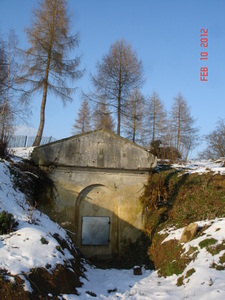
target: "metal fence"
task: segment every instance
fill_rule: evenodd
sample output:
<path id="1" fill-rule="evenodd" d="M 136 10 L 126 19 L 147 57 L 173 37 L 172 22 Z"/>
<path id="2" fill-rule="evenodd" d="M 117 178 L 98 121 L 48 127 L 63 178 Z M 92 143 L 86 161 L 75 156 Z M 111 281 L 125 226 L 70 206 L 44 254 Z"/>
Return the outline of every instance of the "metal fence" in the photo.
<path id="1" fill-rule="evenodd" d="M 14 135 L 16 136 L 12 136 L 9 141 L 8 146 L 10 148 L 28 147 L 32 147 L 33 143 L 35 139 L 35 136 L 30 136 L 18 135 Z M 42 137 L 40 145 L 46 144 L 55 141 L 56 139 L 51 136 L 52 137 Z"/>

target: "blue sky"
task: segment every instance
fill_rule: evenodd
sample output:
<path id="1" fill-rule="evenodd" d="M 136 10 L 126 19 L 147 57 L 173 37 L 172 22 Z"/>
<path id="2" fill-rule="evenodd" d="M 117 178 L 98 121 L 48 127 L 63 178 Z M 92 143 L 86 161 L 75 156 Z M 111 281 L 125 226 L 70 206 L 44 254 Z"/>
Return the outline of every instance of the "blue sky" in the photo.
<path id="1" fill-rule="evenodd" d="M 108 52 L 110 45 L 119 39 L 123 38 L 130 43 L 143 63 L 146 81 L 142 91 L 145 96 L 150 96 L 154 90 L 158 93 L 168 111 L 176 95 L 181 92 L 190 107 L 192 116 L 196 119 L 196 124 L 200 129 L 201 136 L 210 132 L 214 129 L 219 118 L 225 118 L 225 0 L 219 0 L 106 0 L 69 0 L 68 5 L 72 14 L 73 32 L 80 31 L 80 46 L 75 52 L 82 55 L 82 62 L 81 67 L 86 69 L 86 73 L 82 79 L 74 83 L 78 90 L 74 97 L 74 101 L 63 108 L 61 101 L 48 94 L 44 135 L 59 138 L 70 136 L 72 128 L 81 100 L 80 90 L 87 92 L 91 89 L 90 73 L 95 73 L 96 62 L 101 61 L 102 56 Z M 1 0 L 0 21 L 0 34 L 5 39 L 10 28 L 14 28 L 20 40 L 20 47 L 26 47 L 26 37 L 23 28 L 29 26 L 32 15 L 32 10 L 37 4 L 37 0 Z M 30 127 L 38 128 L 41 95 L 36 95 L 32 102 L 33 116 L 29 123 Z M 200 28 L 208 28 L 208 47 L 204 49 L 200 47 Z M 203 65 L 208 67 L 208 82 L 200 82 L 200 69 Z M 208 61 L 200 61 L 200 51 L 208 51 Z M 196 151 L 200 150 L 204 146 L 200 145 Z"/>

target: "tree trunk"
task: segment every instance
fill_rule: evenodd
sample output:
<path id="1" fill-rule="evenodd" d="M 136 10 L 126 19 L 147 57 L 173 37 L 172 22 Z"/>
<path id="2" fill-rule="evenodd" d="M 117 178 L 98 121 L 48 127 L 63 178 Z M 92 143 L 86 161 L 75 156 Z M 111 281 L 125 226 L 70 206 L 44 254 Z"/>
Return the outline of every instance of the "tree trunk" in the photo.
<path id="1" fill-rule="evenodd" d="M 177 150 L 179 150 L 180 137 L 181 123 L 181 106 L 179 102 L 178 113 L 178 125 L 177 140 Z"/>
<path id="2" fill-rule="evenodd" d="M 40 116 L 40 122 L 37 134 L 35 140 L 33 144 L 33 146 L 39 146 L 41 142 L 44 127 L 45 119 L 45 109 L 47 97 L 47 81 L 44 85 L 43 90 L 43 94 L 41 107 Z"/>
<path id="3" fill-rule="evenodd" d="M 3 144 L 4 140 L 5 132 L 5 128 L 6 112 L 6 103 L 7 105 L 6 99 L 3 105 L 3 107 L 0 115 L 2 120 L 2 126 L 1 130 L 2 129 L 1 133 L 0 144 Z"/>
<path id="4" fill-rule="evenodd" d="M 54 9 L 53 16 L 53 21 L 51 31 L 51 38 L 48 51 L 48 58 L 46 67 L 45 71 L 45 75 L 43 88 L 43 92 L 41 108 L 40 115 L 40 122 L 38 130 L 33 146 L 39 146 L 41 142 L 43 132 L 45 121 L 45 110 L 47 97 L 48 81 L 49 73 L 51 58 L 52 48 L 55 31 L 55 11 Z M 55 0 L 54 7 L 56 7 L 56 2 Z"/>
<path id="5" fill-rule="evenodd" d="M 121 56 L 120 59 L 120 64 L 119 79 L 119 84 L 118 99 L 118 104 L 117 119 L 118 119 L 117 122 L 117 134 L 120 135 L 121 119 L 121 98 L 122 86 L 121 88 L 122 82 L 122 77 L 121 62 Z"/>
<path id="6" fill-rule="evenodd" d="M 9 95 L 10 78 L 10 69 L 11 61 L 10 52 L 9 41 L 8 43 L 8 65 L 7 82 L 7 91 L 6 96 L 0 116 L 2 116 L 3 121 L 2 128 L 0 144 L 4 142 L 5 131 L 5 127 L 6 117 L 7 111 L 6 113 L 8 101 Z"/>
<path id="7" fill-rule="evenodd" d="M 136 125 L 137 111 L 137 107 L 136 98 L 135 101 L 134 106 L 135 104 L 134 111 L 134 118 L 133 122 L 134 120 L 133 125 L 133 139 L 132 139 L 135 144 L 136 132 Z"/>
<path id="8" fill-rule="evenodd" d="M 2 132 L 1 133 L 0 144 L 3 144 L 4 140 L 4 132 L 5 130 L 4 121 L 3 119 Z"/>
<path id="9" fill-rule="evenodd" d="M 155 130 L 156 126 L 156 106 L 155 108 L 156 104 L 154 104 L 154 109 L 153 124 L 153 130 L 152 141 L 153 145 L 155 141 L 155 132 L 156 128 Z"/>
<path id="10" fill-rule="evenodd" d="M 47 97 L 48 81 L 49 72 L 51 56 L 51 47 L 50 49 L 48 59 L 45 72 L 45 76 L 43 90 L 42 102 L 41 106 L 40 115 L 40 122 L 37 134 L 35 140 L 33 144 L 33 148 L 35 146 L 39 146 L 41 142 L 44 127 L 45 119 L 45 110 Z"/>
<path id="11" fill-rule="evenodd" d="M 118 105 L 117 120 L 118 118 L 117 125 L 117 134 L 120 135 L 120 130 L 121 116 L 121 105 L 120 96 L 119 94 L 118 101 Z"/>

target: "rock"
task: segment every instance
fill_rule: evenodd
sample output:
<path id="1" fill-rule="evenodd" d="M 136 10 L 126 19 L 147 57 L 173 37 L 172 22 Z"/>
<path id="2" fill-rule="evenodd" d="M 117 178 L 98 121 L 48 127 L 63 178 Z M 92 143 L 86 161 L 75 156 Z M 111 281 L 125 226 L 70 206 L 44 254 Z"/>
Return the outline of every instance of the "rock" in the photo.
<path id="1" fill-rule="evenodd" d="M 133 274 L 136 275 L 142 275 L 142 268 L 140 266 L 136 266 L 134 267 L 133 268 Z"/>
<path id="2" fill-rule="evenodd" d="M 192 223 L 190 224 L 184 229 L 181 237 L 178 243 L 178 244 L 183 243 L 185 243 L 191 241 L 194 237 L 196 233 L 198 228 L 198 224 L 196 223 Z"/>

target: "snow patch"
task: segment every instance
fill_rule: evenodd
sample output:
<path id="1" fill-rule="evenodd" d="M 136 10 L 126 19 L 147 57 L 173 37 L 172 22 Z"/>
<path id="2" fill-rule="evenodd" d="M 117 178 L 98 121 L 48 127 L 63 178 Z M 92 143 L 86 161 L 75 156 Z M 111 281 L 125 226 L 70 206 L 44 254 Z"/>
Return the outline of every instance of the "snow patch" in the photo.
<path id="1" fill-rule="evenodd" d="M 196 271 L 188 278 L 184 278 L 184 285 L 179 287 L 176 285 L 178 276 L 174 275 L 166 278 L 158 277 L 157 271 L 146 270 L 142 268 L 144 274 L 137 276 L 133 275 L 133 270 L 118 270 L 114 269 L 106 270 L 102 270 L 85 265 L 86 270 L 85 274 L 87 279 L 82 279 L 83 283 L 82 287 L 78 288 L 79 295 L 62 295 L 59 299 L 75 300 L 74 299 L 84 300 L 88 299 L 133 300 L 153 300 L 164 299 L 169 300 L 192 299 L 205 300 L 214 299 L 221 300 L 225 299 L 224 271 L 220 271 L 210 267 L 214 263 L 218 263 L 221 253 L 213 256 L 204 248 L 200 250 L 199 243 L 207 237 L 214 237 L 220 244 L 225 238 L 225 218 L 218 218 L 220 219 L 201 221 L 197 222 L 200 227 L 206 225 L 210 226 L 204 231 L 205 235 L 197 238 L 183 245 L 186 252 L 191 247 L 196 247 L 199 252 L 195 260 L 190 263 L 181 275 L 185 275 L 188 270 L 193 268 Z M 66 232 L 55 223 L 50 220 L 47 216 L 34 209 L 32 218 L 35 221 L 31 224 L 29 223 L 30 217 L 29 205 L 26 204 L 24 196 L 20 191 L 14 190 L 7 162 L 0 160 L 0 211 L 6 210 L 14 215 L 19 224 L 18 228 L 14 233 L 0 236 L 0 268 L 4 268 L 12 274 L 18 274 L 25 282 L 25 289 L 31 292 L 31 287 L 22 272 L 28 272 L 32 268 L 45 266 L 48 262 L 53 267 L 67 259 L 71 258 L 69 251 L 65 251 L 64 256 L 57 248 L 58 242 L 54 239 L 53 234 L 56 233 L 62 238 L 67 239 Z M 204 162 L 191 161 L 187 165 L 181 164 L 173 165 L 174 168 L 180 169 L 190 174 L 195 173 L 200 174 L 211 171 L 217 174 L 225 175 L 225 169 L 223 166 L 223 161 L 211 162 L 213 161 L 202 161 Z M 167 235 L 163 242 L 173 239 L 179 239 L 183 229 L 178 229 L 174 227 L 170 227 L 160 232 Z M 26 156 L 29 152 L 21 151 L 19 155 Z M 91 293 L 95 294 L 97 296 L 92 298 Z"/>

